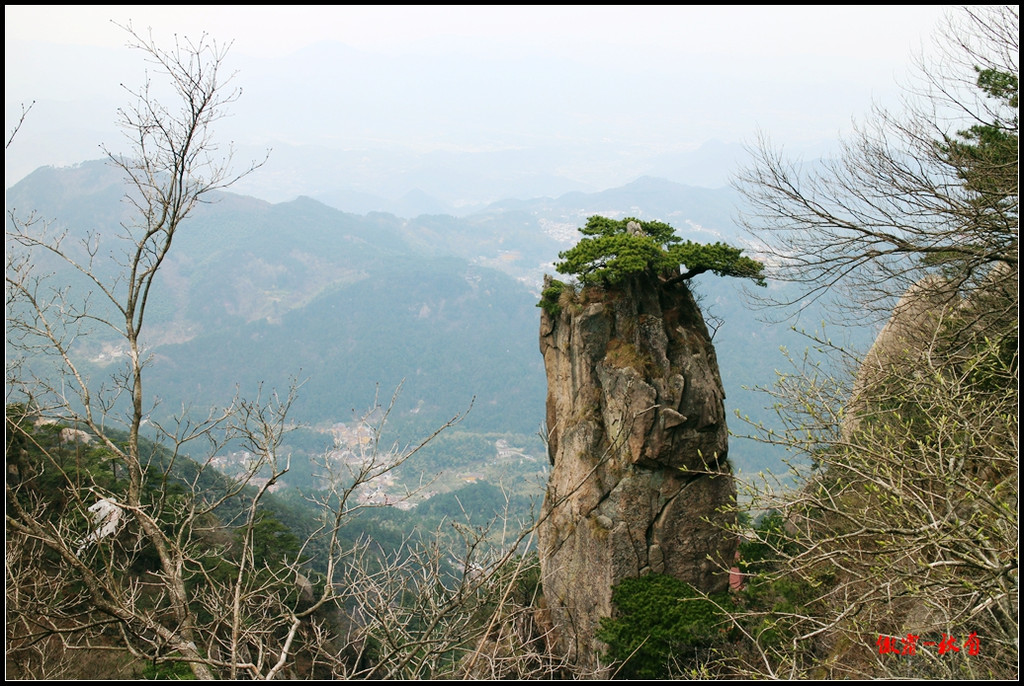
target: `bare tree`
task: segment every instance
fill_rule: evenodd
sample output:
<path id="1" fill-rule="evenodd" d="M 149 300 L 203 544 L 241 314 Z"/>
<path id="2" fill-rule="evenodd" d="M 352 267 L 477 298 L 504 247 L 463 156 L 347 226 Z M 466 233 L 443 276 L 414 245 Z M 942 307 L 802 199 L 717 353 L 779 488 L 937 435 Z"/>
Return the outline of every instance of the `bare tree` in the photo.
<path id="1" fill-rule="evenodd" d="M 20 130 L 29 112 L 35 104 L 34 101 L 27 106 L 22 104 L 21 109 L 21 113 L 16 124 L 14 126 L 8 136 L 5 146 L 5 150 L 10 147 L 10 146 Z"/>
<path id="2" fill-rule="evenodd" d="M 760 439 L 787 447 L 795 457 L 797 488 L 754 488 L 751 507 L 776 514 L 771 526 L 740 532 L 763 552 L 751 568 L 745 607 L 732 616 L 746 640 L 740 671 L 776 677 L 1013 677 L 1017 676 L 1019 515 L 1018 365 L 1017 8 L 965 8 L 944 35 L 947 62 L 925 65 L 926 99 L 913 92 L 907 113 L 879 112 L 835 160 L 804 169 L 763 145 L 739 186 L 756 210 L 745 218 L 748 228 L 763 240 L 777 275 L 801 287 L 789 306 L 827 295 L 890 320 L 866 357 L 855 356 L 822 340 L 771 391 L 784 428 L 756 430 Z"/>
<path id="3" fill-rule="evenodd" d="M 77 588 L 73 604 L 56 600 L 67 593 L 38 594 L 20 611 L 21 643 L 59 634 L 68 646 L 110 647 L 104 639 L 113 629 L 121 633 L 125 648 L 152 662 L 172 653 L 188 663 L 197 677 L 212 678 L 219 666 L 211 657 L 191 586 L 211 543 L 203 539 L 221 506 L 243 494 L 245 482 L 199 497 L 200 483 L 211 471 L 209 459 L 183 472 L 185 453 L 200 440 L 212 441 L 211 455 L 231 437 L 247 439 L 258 456 L 249 475 L 268 467 L 272 478 L 286 470 L 277 453 L 291 396 L 262 405 L 240 400 L 198 422 L 183 421 L 170 429 L 154 424 L 157 434 L 167 443 L 159 449 L 145 442 L 141 433 L 153 406 L 144 386 L 146 324 L 156 276 L 176 237 L 197 205 L 261 165 L 257 162 L 233 173 L 230 150 L 220 154 L 213 127 L 240 94 L 223 68 L 227 49 L 204 36 L 196 42 L 181 40 L 169 51 L 128 27 L 132 43 L 173 90 L 173 105 L 164 105 L 153 93 L 149 79 L 139 91 L 128 90 L 135 102 L 118 113 L 131 150 L 127 155 L 108 153 L 110 163 L 122 170 L 128 185 L 129 218 L 122 223 L 116 247 L 92 234 L 75 246 L 67 234 L 51 235 L 50 226 L 9 213 L 7 276 L 9 345 L 32 361 L 44 356 L 54 362 L 56 373 L 32 374 L 40 365 L 8 367 L 8 404 L 19 399 L 21 412 L 8 410 L 8 435 L 33 445 L 48 461 L 7 486 L 9 555 L 36 555 L 43 554 L 55 566 L 42 572 Z M 38 427 L 48 421 L 72 428 L 99 451 L 111 478 L 66 469 L 67 442 L 40 444 Z M 80 337 L 97 330 L 113 332 L 126 350 L 124 366 L 104 382 L 93 380 L 77 345 Z M 66 263 L 88 286 L 88 295 L 54 283 L 32 271 L 37 260 L 46 253 Z M 70 485 L 64 512 L 50 512 L 33 482 L 46 470 L 62 473 Z M 84 538 L 78 533 L 98 501 L 110 510 L 108 524 Z M 238 625 L 238 595 L 245 568 L 238 569 L 233 624 Z M 247 526 L 250 530 L 261 491 L 252 494 Z M 142 574 L 134 570 L 143 554 L 156 558 Z M 116 534 L 122 528 L 130 530 L 136 541 L 124 544 Z M 171 484 L 182 478 L 190 488 L 178 495 Z M 221 661 L 234 669 L 240 658 L 232 653 Z M 111 261 L 118 272 L 110 278 Z"/>
<path id="4" fill-rule="evenodd" d="M 1017 270 L 1018 214 L 1016 144 L 1017 138 L 1018 10 L 1013 6 L 964 11 L 962 21 L 953 18 L 943 40 L 946 60 L 923 66 L 923 84 L 907 94 L 906 107 L 901 113 L 880 109 L 844 143 L 837 157 L 807 165 L 789 160 L 764 137 L 752 148 L 754 162 L 735 182 L 751 207 L 741 220 L 764 253 L 771 278 L 798 284 L 796 294 L 786 305 L 804 304 L 830 291 L 835 301 L 848 303 L 861 317 L 866 305 L 883 319 L 906 289 L 927 274 L 943 274 L 943 289 L 951 299 L 976 288 L 1000 266 Z"/>
<path id="5" fill-rule="evenodd" d="M 169 51 L 130 29 L 132 44 L 171 87 L 175 99 L 166 105 L 148 79 L 119 117 L 131 152 L 107 156 L 126 178 L 126 216 L 116 240 L 92 232 L 80 241 L 35 217 L 8 211 L 6 294 L 8 336 L 6 529 L 7 653 L 26 677 L 113 676 L 110 672 L 86 674 L 74 667 L 81 655 L 126 654 L 162 675 L 188 673 L 198 678 L 273 678 L 306 675 L 390 678 L 554 674 L 561 666 L 546 656 L 542 629 L 536 626 L 522 579 L 535 568 L 524 555 L 534 522 L 510 524 L 505 517 L 484 528 L 452 521 L 444 535 L 421 535 L 398 551 L 384 551 L 368 541 L 354 547 L 344 539 L 344 528 L 365 505 L 360 490 L 404 465 L 436 432 L 417 445 L 387 446 L 382 438 L 392 405 L 376 409 L 366 452 L 343 462 L 324 456 L 325 489 L 311 496 L 321 516 L 319 528 L 305 540 L 267 552 L 266 536 L 275 532 L 264 511 L 267 492 L 291 466 L 283 448 L 299 383 L 280 393 L 261 388 L 255 398 L 238 397 L 202 416 L 184 412 L 172 421 L 159 419 L 146 382 L 147 344 L 160 269 L 194 209 L 262 163 L 232 171 L 230 149 L 220 150 L 213 128 L 240 94 L 225 71 L 226 49 L 204 36 L 197 42 L 181 39 Z M 80 345 L 84 337 L 98 332 L 118 339 L 124 363 L 111 374 L 99 374 Z M 243 474 L 232 480 L 217 474 L 213 461 L 231 446 L 251 455 Z M 73 279 L 59 284 L 38 271 L 48 258 L 60 262 Z"/>
<path id="6" fill-rule="evenodd" d="M 285 664 L 301 616 L 290 601 L 298 560 L 284 561 L 273 569 L 251 555 L 259 505 L 269 486 L 289 468 L 279 452 L 295 388 L 285 397 L 240 399 L 198 421 L 185 418 L 167 427 L 151 420 L 152 401 L 145 393 L 145 326 L 156 276 L 177 235 L 196 206 L 260 166 L 260 162 L 233 173 L 230 150 L 220 154 L 213 127 L 240 94 L 223 70 L 227 50 L 204 36 L 197 42 L 182 40 L 169 52 L 129 28 L 133 43 L 174 90 L 174 105 L 163 105 L 147 81 L 119 116 L 131 150 L 127 155 L 108 153 L 109 161 L 124 172 L 129 190 L 125 197 L 130 210 L 119 237 L 120 252 L 93 234 L 77 245 L 65 234 L 51 235 L 45 223 L 9 212 L 7 282 L 9 349 L 23 354 L 8 357 L 8 447 L 45 456 L 7 481 L 8 629 L 8 648 L 39 646 L 59 636 L 64 648 L 123 649 L 154 664 L 167 659 L 183 661 L 197 677 L 274 675 Z M 77 342 L 96 328 L 114 332 L 126 350 L 124 367 L 103 382 L 92 379 Z M 211 478 L 213 456 L 231 440 L 241 440 L 254 456 L 244 477 L 234 484 Z M 52 283 L 32 270 L 43 253 L 64 261 L 90 286 L 88 295 Z M 42 489 L 62 482 L 63 511 L 53 511 L 54 497 Z M 53 359 L 57 373 L 35 375 L 39 358 Z M 238 527 L 239 543 L 217 539 L 225 527 Z M 147 422 L 162 445 L 146 442 L 141 431 Z M 69 428 L 54 437 L 41 429 L 50 423 Z M 249 483 L 261 471 L 270 476 L 258 489 Z M 196 463 L 189 459 L 197 446 L 208 456 Z M 236 564 L 212 563 L 226 553 Z M 94 453 L 83 470 L 82 450 Z M 91 534 L 82 528 L 101 523 Z M 223 521 L 226 511 L 238 519 Z"/>
<path id="7" fill-rule="evenodd" d="M 740 533 L 766 550 L 749 571 L 749 598 L 733 619 L 747 634 L 746 670 L 785 678 L 818 675 L 868 677 L 891 676 L 953 676 L 1008 677 L 1016 672 L 1019 597 L 1015 579 L 1019 546 L 1017 473 L 1019 469 L 1018 414 L 1016 367 L 1001 362 L 998 344 L 988 343 L 969 356 L 951 356 L 949 347 L 934 335 L 925 346 L 877 358 L 869 373 L 858 380 L 855 412 L 850 412 L 851 385 L 820 371 L 813 381 L 799 368 L 774 393 L 790 424 L 781 431 L 760 430 L 759 439 L 787 447 L 794 455 L 794 475 L 798 488 L 761 484 L 748 493 L 755 511 L 778 513 L 775 528 Z M 982 649 L 968 661 L 943 660 L 937 646 L 943 636 L 954 637 L 967 658 L 965 643 L 974 633 Z M 955 313 L 939 311 L 932 323 L 937 327 Z"/>

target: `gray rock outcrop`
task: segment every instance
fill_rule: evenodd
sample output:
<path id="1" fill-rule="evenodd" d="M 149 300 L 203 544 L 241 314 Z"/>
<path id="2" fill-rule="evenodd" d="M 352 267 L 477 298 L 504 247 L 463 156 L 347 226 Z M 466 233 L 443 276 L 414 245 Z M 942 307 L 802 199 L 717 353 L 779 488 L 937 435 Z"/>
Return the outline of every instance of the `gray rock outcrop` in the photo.
<path id="1" fill-rule="evenodd" d="M 547 413 L 549 457 L 553 465 L 542 511 L 539 539 L 544 594 L 552 624 L 555 646 L 582 668 L 595 670 L 604 647 L 595 637 L 601 617 L 612 615 L 611 589 L 620 579 L 652 573 L 670 574 L 710 593 L 726 589 L 737 540 L 725 530 L 734 515 L 723 512 L 734 500 L 735 489 L 727 459 L 728 442 L 723 391 L 716 356 L 702 316 L 685 283 L 666 285 L 654 278 L 636 277 L 613 289 L 590 288 L 563 300 L 560 312 L 541 314 L 540 344 L 548 380 Z"/>

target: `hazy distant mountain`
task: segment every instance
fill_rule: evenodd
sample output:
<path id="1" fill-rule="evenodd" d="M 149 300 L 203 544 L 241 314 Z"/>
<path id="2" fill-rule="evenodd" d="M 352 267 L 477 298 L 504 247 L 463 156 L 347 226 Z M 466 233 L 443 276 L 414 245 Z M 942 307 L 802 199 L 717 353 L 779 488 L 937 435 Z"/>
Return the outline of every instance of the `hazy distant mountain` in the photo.
<path id="1" fill-rule="evenodd" d="M 336 208 L 355 213 L 382 211 L 405 217 L 440 213 L 465 216 L 512 198 L 562 197 L 570 193 L 598 193 L 591 182 L 575 177 L 573 169 L 607 164 L 608 151 L 599 143 L 584 145 L 561 144 L 542 149 L 525 147 L 516 149 L 415 152 L 395 149 L 332 149 L 323 147 L 274 144 L 271 158 L 261 173 L 246 180 L 240 190 L 276 201 L 304 193 Z M 705 189 L 724 188 L 745 154 L 742 146 L 713 141 L 693 150 L 654 154 L 646 152 L 618 153 L 623 163 L 616 176 L 623 179 L 653 176 L 672 182 Z M 263 149 L 242 148 L 242 154 L 258 158 Z"/>
<path id="2" fill-rule="evenodd" d="M 618 217 L 633 216 L 644 219 L 657 219 L 671 224 L 681 231 L 688 230 L 707 234 L 702 238 L 707 241 L 713 236 L 735 240 L 740 237 L 732 221 L 739 199 L 738 194 L 730 188 L 711 189 L 688 186 L 660 178 L 645 176 L 623 186 L 594 193 L 571 192 L 552 199 L 507 200 L 492 204 L 487 209 L 490 213 L 510 210 L 525 211 L 551 219 L 557 217 L 567 220 L 576 220 L 595 214 L 614 215 Z M 573 235 L 573 242 L 579 236 Z"/>
<path id="3" fill-rule="evenodd" d="M 534 433 L 543 417 L 544 377 L 536 350 L 534 294 L 505 274 L 456 257 L 423 253 L 407 241 L 405 222 L 391 215 L 356 216 L 340 212 L 306 197 L 275 205 L 242 196 L 223 194 L 216 203 L 200 207 L 180 234 L 162 270 L 146 331 L 151 355 L 150 389 L 172 408 L 187 400 L 200 407 L 229 400 L 237 386 L 250 393 L 258 382 L 282 389 L 291 377 L 308 380 L 295 410 L 307 421 L 346 420 L 372 402 L 378 382 L 386 394 L 406 379 L 400 411 L 423 422 L 437 423 L 468 407 L 475 395 L 477 405 L 464 426 L 484 430 Z M 116 250 L 121 191 L 117 177 L 103 163 L 88 163 L 69 169 L 41 169 L 8 191 L 8 203 L 15 208 L 31 208 L 69 231 L 71 240 L 91 230 L 100 236 L 100 255 Z M 116 361 L 110 337 L 99 331 L 81 341 L 79 350 L 101 367 Z M 57 271 L 57 279 L 82 295 L 85 284 L 50 259 L 45 268 Z"/>
<path id="4" fill-rule="evenodd" d="M 420 426 L 436 425 L 475 401 L 464 430 L 533 433 L 542 422 L 545 381 L 537 340 L 539 283 L 558 255 L 578 238 L 576 230 L 591 213 L 668 220 L 685 238 L 740 241 L 731 219 L 738 201 L 731 189 L 701 189 L 646 176 L 625 186 L 594 193 L 571 192 L 555 198 L 500 201 L 465 217 L 428 213 L 407 220 L 388 213 L 347 214 L 308 197 L 275 204 L 227 192 L 198 210 L 180 235 L 163 268 L 147 331 L 152 361 L 149 387 L 170 409 L 189 401 L 199 407 L 228 401 L 237 388 L 251 393 L 259 382 L 281 389 L 290 378 L 307 379 L 295 408 L 297 418 L 309 422 L 344 421 L 371 402 L 378 382 L 385 394 L 405 380 L 397 417 Z M 759 420 L 771 420 L 764 397 L 744 388 L 771 385 L 784 362 L 778 346 L 801 350 L 807 343 L 782 326 L 767 326 L 744 304 L 742 283 L 706 275 L 694 284 L 713 327 L 729 407 Z M 88 162 L 71 168 L 41 168 L 8 190 L 8 207 L 24 213 L 31 209 L 78 237 L 90 231 L 100 236 L 102 256 L 113 250 L 124 210 L 120 177 L 103 162 Z M 746 469 L 778 466 L 778 454 L 737 440 L 732 455 Z M 98 370 L 117 361 L 109 339 L 98 333 L 79 343 Z M 51 259 L 39 264 L 79 293 L 84 282 Z"/>
<path id="5" fill-rule="evenodd" d="M 433 45 L 411 45 L 390 55 L 326 40 L 286 55 L 264 58 L 233 51 L 228 62 L 244 95 L 217 126 L 218 143 L 235 142 L 238 159 L 263 159 L 269 147 L 274 150 L 261 172 L 242 181 L 234 191 L 279 203 L 305 194 L 348 212 L 386 211 L 409 218 L 425 212 L 464 215 L 504 198 L 557 197 L 571 191 L 592 192 L 647 175 L 706 188 L 722 188 L 745 155 L 738 141 L 753 141 L 759 127 L 773 132 L 789 151 L 811 156 L 816 141 L 832 140 L 851 114 L 863 110 L 865 88 L 881 96 L 891 80 L 888 65 L 865 54 L 807 62 L 804 56 L 766 54 L 753 61 L 741 55 L 721 54 L 698 63 L 606 44 L 598 61 L 548 53 L 540 44 L 509 51 L 481 50 L 472 36 L 445 37 Z M 5 158 L 8 186 L 42 163 L 70 163 L 97 155 L 101 143 L 120 153 L 126 140 L 116 126 L 117 108 L 130 100 L 120 84 L 141 84 L 145 63 L 116 48 L 51 44 L 46 36 L 25 35 L 7 40 L 6 121 L 17 122 L 23 105 L 36 103 Z M 417 188 L 441 206 L 408 205 L 400 200 Z"/>

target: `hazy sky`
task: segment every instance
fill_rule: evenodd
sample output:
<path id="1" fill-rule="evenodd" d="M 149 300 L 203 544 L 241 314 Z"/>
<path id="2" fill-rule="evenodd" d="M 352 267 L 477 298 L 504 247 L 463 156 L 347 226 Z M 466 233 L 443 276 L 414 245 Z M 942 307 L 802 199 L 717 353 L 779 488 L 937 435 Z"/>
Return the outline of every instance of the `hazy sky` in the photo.
<path id="1" fill-rule="evenodd" d="M 8 135 L 24 102 L 37 102 L 7 161 L 7 186 L 38 165 L 94 159 L 97 141 L 109 141 L 113 112 L 126 98 L 118 83 L 139 84 L 143 75 L 141 57 L 125 48 L 126 34 L 112 22 L 152 29 L 155 40 L 168 46 L 176 35 L 195 36 L 204 31 L 220 42 L 235 41 L 228 65 L 239 70 L 237 83 L 247 90 L 228 125 L 231 137 L 247 145 L 319 145 L 337 148 L 478 151 L 597 145 L 612 151 L 607 166 L 621 165 L 628 176 L 630 156 L 693 149 L 707 141 L 750 142 L 760 129 L 782 142 L 799 146 L 834 138 L 875 102 L 894 102 L 897 82 L 909 74 L 913 57 L 926 49 L 948 6 L 710 7 L 527 7 L 31 6 L 5 6 L 5 121 Z"/>
<path id="2" fill-rule="evenodd" d="M 225 40 L 233 40 L 240 53 L 275 57 L 323 40 L 334 40 L 365 49 L 383 52 L 414 52 L 449 40 L 475 42 L 479 51 L 524 50 L 541 54 L 558 54 L 598 60 L 607 47 L 658 51 L 678 55 L 739 55 L 753 58 L 784 54 L 877 57 L 899 65 L 943 13 L 943 6 L 714 6 L 673 7 L 571 6 L 534 7 L 394 6 L 157 6 L 151 5 L 5 6 L 5 39 L 110 47 L 124 45 L 124 34 L 111 22 L 132 22 L 139 28 L 152 27 L 159 35 L 208 33 Z"/>

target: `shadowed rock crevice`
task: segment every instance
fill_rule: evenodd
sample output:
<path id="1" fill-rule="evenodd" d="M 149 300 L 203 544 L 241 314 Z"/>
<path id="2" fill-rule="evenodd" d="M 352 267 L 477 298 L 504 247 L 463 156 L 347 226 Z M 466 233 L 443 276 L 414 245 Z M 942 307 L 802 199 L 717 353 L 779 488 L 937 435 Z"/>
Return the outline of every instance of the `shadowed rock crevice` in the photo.
<path id="1" fill-rule="evenodd" d="M 652 573 L 670 574 L 710 593 L 725 590 L 736 541 L 724 529 L 731 522 L 719 511 L 733 501 L 735 490 L 729 466 L 723 390 L 715 354 L 702 315 L 684 283 L 666 284 L 656 278 L 636 276 L 609 290 L 592 286 L 565 300 L 560 310 L 541 314 L 540 344 L 548 379 L 547 413 L 549 458 L 553 466 L 546 494 L 539 537 L 544 593 L 556 632 L 557 647 L 582 666 L 594 668 L 604 647 L 595 638 L 601 616 L 611 616 L 611 587 L 623 578 Z"/>

